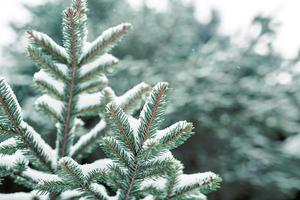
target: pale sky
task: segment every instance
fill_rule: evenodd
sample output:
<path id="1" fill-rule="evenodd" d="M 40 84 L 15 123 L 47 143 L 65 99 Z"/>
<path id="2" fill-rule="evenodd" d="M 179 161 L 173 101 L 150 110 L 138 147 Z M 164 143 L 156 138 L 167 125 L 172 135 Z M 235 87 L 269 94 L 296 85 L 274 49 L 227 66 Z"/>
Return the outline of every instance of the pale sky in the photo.
<path id="1" fill-rule="evenodd" d="M 282 51 L 283 54 L 287 56 L 292 56 L 296 54 L 300 45 L 300 25 L 299 21 L 300 17 L 300 1 L 298 0 L 228 0 L 193 0 L 197 4 L 198 12 L 198 16 L 201 18 L 205 18 L 209 12 L 209 8 L 216 8 L 221 11 L 222 22 L 221 27 L 221 31 L 228 34 L 232 34 L 238 31 L 244 32 L 245 33 L 248 29 L 251 20 L 255 14 L 260 13 L 268 15 L 275 16 L 276 21 L 280 23 L 280 27 L 278 27 L 278 36 L 275 43 L 277 48 Z"/>
<path id="2" fill-rule="evenodd" d="M 293 56 L 297 51 L 300 46 L 300 25 L 299 21 L 300 17 L 300 0 L 219 0 L 184 0 L 187 1 L 193 1 L 197 9 L 197 17 L 201 20 L 206 20 L 209 15 L 210 8 L 215 8 L 220 11 L 222 22 L 220 31 L 226 34 L 234 34 L 238 32 L 245 33 L 248 29 L 251 20 L 255 14 L 260 13 L 276 16 L 277 21 L 281 23 L 281 27 L 279 29 L 279 34 L 276 40 L 276 47 L 280 50 L 287 56 Z M 8 26 L 9 22 L 14 21 L 21 22 L 25 22 L 30 19 L 30 15 L 22 7 L 22 3 L 27 3 L 32 5 L 41 3 L 46 0 L 9 0 L 1 2 L 0 13 L 0 47 L 13 41 L 15 36 Z M 157 7 L 158 9 L 162 9 L 167 5 L 165 0 L 146 0 L 150 6 Z M 136 4 L 141 0 L 128 0 Z"/>

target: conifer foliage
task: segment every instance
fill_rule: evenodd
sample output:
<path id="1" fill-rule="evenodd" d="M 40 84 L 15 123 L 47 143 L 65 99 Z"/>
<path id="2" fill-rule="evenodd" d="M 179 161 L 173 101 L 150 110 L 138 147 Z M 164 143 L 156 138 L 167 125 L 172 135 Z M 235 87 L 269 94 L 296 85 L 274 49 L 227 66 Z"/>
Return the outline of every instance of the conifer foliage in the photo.
<path id="1" fill-rule="evenodd" d="M 0 143 L 0 177 L 10 176 L 18 183 L 32 190 L 30 193 L 20 192 L 0 195 L 9 199 L 118 199 L 122 200 L 143 199 L 205 199 L 204 194 L 217 189 L 221 181 L 219 176 L 211 172 L 183 175 L 183 165 L 172 156 L 171 150 L 179 146 L 192 135 L 193 124 L 183 121 L 179 122 L 165 129 L 159 130 L 164 118 L 168 89 L 168 84 L 164 82 L 159 83 L 152 88 L 144 83 L 139 84 L 119 97 L 114 93 L 113 89 L 107 86 L 108 81 L 105 75 L 113 69 L 119 60 L 107 52 L 126 35 L 132 25 L 124 23 L 106 30 L 92 43 L 87 42 L 87 9 L 85 0 L 72 0 L 72 6 L 63 11 L 63 46 L 59 45 L 48 36 L 42 33 L 31 30 L 27 31 L 30 41 L 27 50 L 29 56 L 40 70 L 34 76 L 34 82 L 43 94 L 36 102 L 36 107 L 55 121 L 57 130 L 56 143 L 54 148 L 47 144 L 38 132 L 23 120 L 20 106 L 14 94 L 4 79 L 0 78 L 0 134 L 6 135 L 8 139 Z M 79 127 L 83 125 L 82 116 L 100 116 L 100 121 L 89 132 L 78 135 Z M 97 148 L 102 148 L 108 158 L 97 160 L 89 164 L 80 164 L 81 160 Z M 145 103 L 137 120 L 132 114 L 141 107 L 141 103 Z"/>

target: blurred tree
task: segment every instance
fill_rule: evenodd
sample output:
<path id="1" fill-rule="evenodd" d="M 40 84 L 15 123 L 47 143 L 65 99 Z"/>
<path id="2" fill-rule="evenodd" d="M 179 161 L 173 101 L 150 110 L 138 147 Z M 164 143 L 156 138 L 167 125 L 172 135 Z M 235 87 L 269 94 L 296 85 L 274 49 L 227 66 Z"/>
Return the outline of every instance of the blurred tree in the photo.
<path id="1" fill-rule="evenodd" d="M 171 100 L 173 105 L 168 111 L 168 124 L 185 118 L 195 123 L 197 134 L 180 149 L 176 151 L 177 157 L 184 161 L 188 172 L 211 169 L 225 177 L 222 189 L 215 193 L 210 199 L 243 200 L 252 199 L 271 200 L 295 199 L 299 198 L 300 184 L 300 165 L 299 152 L 300 140 L 298 135 L 300 114 L 298 84 L 297 77 L 292 77 L 291 72 L 295 72 L 299 57 L 288 60 L 273 48 L 273 41 L 276 35 L 276 25 L 270 17 L 258 16 L 253 20 L 253 26 L 257 28 L 258 32 L 255 36 L 244 38 L 244 45 L 236 45 L 234 37 L 227 37 L 217 32 L 220 21 L 217 11 L 212 11 L 210 20 L 206 23 L 201 23 L 195 19 L 193 7 L 178 0 L 169 0 L 169 7 L 163 12 L 148 8 L 145 4 L 138 9 L 131 8 L 125 1 L 109 0 L 89 0 L 89 7 L 98 8 L 90 11 L 89 15 L 92 24 L 99 24 L 98 28 L 90 28 L 90 34 L 92 38 L 110 25 L 128 21 L 133 24 L 134 29 L 143 31 L 133 31 L 126 40 L 125 44 L 114 49 L 114 55 L 122 59 L 118 72 L 111 78 L 111 84 L 119 93 L 143 80 L 149 83 L 153 83 L 164 80 L 169 81 L 172 87 L 176 88 L 174 96 Z M 15 84 L 15 89 L 18 97 L 22 97 L 23 103 L 31 106 L 30 99 L 34 94 L 34 90 L 26 90 L 22 85 L 27 85 L 30 79 L 23 78 L 35 71 L 31 63 L 27 62 L 22 51 L 18 51 L 14 48 L 6 48 L 12 61 L 10 69 L 15 76 L 10 82 Z M 61 36 L 56 26 L 59 18 L 48 19 L 50 11 L 52 16 L 58 16 L 67 1 L 56 1 L 36 7 L 26 6 L 35 20 L 29 23 L 34 28 L 47 33 L 59 42 Z M 23 31 L 28 25 L 22 25 L 12 24 L 19 37 L 15 44 L 20 44 L 23 39 Z M 41 119 L 40 126 L 47 126 L 47 122 Z M 26 117 L 35 117 L 31 111 Z M 18 74 L 21 78 L 15 78 Z"/>
<path id="2" fill-rule="evenodd" d="M 299 159 L 289 155 L 281 148 L 288 138 L 299 132 L 299 97 L 296 99 L 292 98 L 296 92 L 297 86 L 292 84 L 292 76 L 291 69 L 294 69 L 294 65 L 298 58 L 287 60 L 274 50 L 272 44 L 274 33 L 269 24 L 265 28 L 267 19 L 271 24 L 272 19 L 259 16 L 254 19 L 254 25 L 258 25 L 261 30 L 256 37 L 249 39 L 244 47 L 233 45 L 230 41 L 223 43 L 213 40 L 200 47 L 188 60 L 184 65 L 185 71 L 174 74 L 175 79 L 179 80 L 174 87 L 177 88 L 184 83 L 186 89 L 180 86 L 181 90 L 175 91 L 177 96 L 189 95 L 188 99 L 177 99 L 179 109 L 173 111 L 173 115 L 184 114 L 198 122 L 196 131 L 203 134 L 196 135 L 197 139 L 191 140 L 188 146 L 191 153 L 201 151 L 202 155 L 197 153 L 196 166 L 202 166 L 208 162 L 218 171 L 224 175 L 224 179 L 227 184 L 223 189 L 223 193 L 217 198 L 228 199 L 297 199 L 296 194 L 300 187 L 300 177 L 298 172 L 300 167 Z"/>

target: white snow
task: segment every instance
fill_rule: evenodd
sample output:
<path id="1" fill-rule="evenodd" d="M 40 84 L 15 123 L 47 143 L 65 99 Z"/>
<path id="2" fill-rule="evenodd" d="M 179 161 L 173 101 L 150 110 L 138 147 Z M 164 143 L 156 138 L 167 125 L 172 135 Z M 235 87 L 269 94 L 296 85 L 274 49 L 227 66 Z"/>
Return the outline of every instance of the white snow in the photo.
<path id="1" fill-rule="evenodd" d="M 104 101 L 106 104 L 110 102 L 107 101 L 112 101 L 114 102 L 116 98 L 117 98 L 115 93 L 112 88 L 108 87 L 106 87 L 102 90 L 103 98 L 104 96 Z"/>
<path id="2" fill-rule="evenodd" d="M 70 199 L 74 198 L 78 197 L 77 198 L 82 195 L 82 194 L 83 193 L 78 190 L 69 190 L 64 192 L 60 195 L 60 199 Z"/>
<path id="3" fill-rule="evenodd" d="M 156 135 L 154 139 L 153 137 L 153 141 L 157 141 L 159 140 L 168 134 L 170 131 L 171 130 L 177 126 L 177 123 L 174 124 L 162 130 L 158 130 L 156 133 Z"/>
<path id="4" fill-rule="evenodd" d="M 172 129 L 176 129 L 176 127 L 181 127 L 183 128 L 187 126 L 188 125 L 187 121 L 183 120 L 185 121 L 180 121 L 162 130 L 157 131 L 155 139 L 158 140 L 167 135 Z"/>
<path id="5" fill-rule="evenodd" d="M 87 52 L 91 47 L 91 42 L 86 42 L 84 43 L 83 52 Z"/>
<path id="6" fill-rule="evenodd" d="M 68 69 L 67 65 L 60 63 L 55 63 L 56 67 L 58 68 L 60 72 L 67 76 L 69 71 L 69 67 Z"/>
<path id="7" fill-rule="evenodd" d="M 79 126 L 84 126 L 85 123 L 84 122 L 82 119 L 76 117 L 74 121 L 74 125 L 77 127 L 77 126 L 81 127 Z"/>
<path id="8" fill-rule="evenodd" d="M 167 180 L 164 178 L 160 177 L 158 178 L 154 179 L 156 180 L 152 179 L 148 179 L 144 180 L 141 184 L 141 189 L 146 188 L 152 186 L 160 190 L 164 190 L 166 188 Z"/>
<path id="9" fill-rule="evenodd" d="M 141 200 L 155 200 L 155 199 L 153 195 L 147 195 L 146 197 Z"/>
<path id="10" fill-rule="evenodd" d="M 104 186 L 96 183 L 92 183 L 90 186 L 91 190 L 96 191 L 94 192 L 102 194 L 105 198 L 109 198 L 109 197 Z"/>
<path id="11" fill-rule="evenodd" d="M 12 146 L 16 146 L 17 143 L 16 142 L 15 138 L 11 138 L 7 139 L 0 143 L 0 147 L 3 146 L 9 146 L 7 145 Z"/>
<path id="12" fill-rule="evenodd" d="M 80 165 L 80 167 L 84 174 L 86 175 L 90 172 L 96 169 L 104 170 L 108 168 L 108 166 L 113 164 L 113 161 L 110 159 L 104 158 L 106 159 L 100 159 L 93 162 L 94 163 Z"/>
<path id="13" fill-rule="evenodd" d="M 50 96 L 45 94 L 46 95 L 43 95 L 36 100 L 35 104 L 38 105 L 44 105 L 44 104 L 51 108 L 57 115 L 58 116 L 60 116 L 62 111 L 63 106 L 63 102 L 60 101 Z"/>
<path id="14" fill-rule="evenodd" d="M 0 166 L 2 166 L 10 168 L 14 168 L 14 165 L 20 162 L 24 162 L 26 163 L 28 162 L 26 158 L 25 158 L 21 152 L 22 151 L 16 151 L 16 153 L 11 155 L 1 155 L 0 158 Z"/>
<path id="15" fill-rule="evenodd" d="M 100 39 L 106 40 L 116 33 L 123 31 L 124 29 L 128 29 L 132 26 L 131 25 L 130 23 L 122 23 L 118 25 L 110 28 L 104 31 L 100 37 L 95 41 L 91 44 L 93 45 L 98 43 L 97 40 L 101 41 Z"/>
<path id="16" fill-rule="evenodd" d="M 179 179 L 177 184 L 175 186 L 174 190 L 176 190 L 178 188 L 193 184 L 208 185 L 212 183 L 212 180 L 216 180 L 221 179 L 217 175 L 211 172 L 206 172 L 204 173 L 200 173 L 192 174 L 186 175 L 188 174 L 182 174 L 177 178 Z M 148 179 L 143 181 L 141 185 L 141 189 L 144 189 L 151 186 L 156 188 L 160 190 L 165 190 L 167 183 L 167 179 L 160 177 L 161 178 L 153 179 Z M 200 195 L 202 196 L 199 196 L 203 199 L 206 199 L 205 195 L 201 195 L 200 192 L 197 197 Z"/>
<path id="17" fill-rule="evenodd" d="M 49 75 L 48 74 L 48 73 L 43 70 L 39 70 L 41 71 L 35 73 L 34 75 L 34 79 L 36 79 L 38 81 L 44 82 L 48 85 L 50 85 L 56 89 L 59 93 L 61 95 L 65 94 L 64 93 L 64 87 L 65 89 L 64 83 L 60 81 L 55 79 Z"/>
<path id="18" fill-rule="evenodd" d="M 130 125 L 130 126 L 133 130 L 135 137 L 135 138 L 139 138 L 138 133 L 138 128 L 140 123 L 139 120 L 129 115 L 126 117 L 128 117 L 128 121 Z"/>
<path id="19" fill-rule="evenodd" d="M 175 189 L 178 188 L 183 187 L 189 185 L 197 184 L 204 185 L 208 185 L 212 184 L 212 181 L 220 179 L 220 177 L 214 173 L 212 172 L 204 172 L 204 173 L 186 174 L 184 174 L 180 175 L 178 179 L 179 179 L 178 183 L 175 187 Z"/>
<path id="20" fill-rule="evenodd" d="M 28 167 L 22 174 L 23 175 L 27 177 L 36 182 L 43 181 L 47 181 L 62 180 L 56 175 L 47 173 L 40 171 L 35 170 Z"/>
<path id="21" fill-rule="evenodd" d="M 81 77 L 86 75 L 87 74 L 91 72 L 94 72 L 99 70 L 103 71 L 106 70 L 102 67 L 106 66 L 110 66 L 118 62 L 118 59 L 110 54 L 105 54 L 103 55 L 92 62 L 84 65 L 81 67 L 79 72 Z"/>
<path id="22" fill-rule="evenodd" d="M 33 191 L 29 193 L 23 192 L 9 193 L 7 194 L 1 193 L 0 198 L 0 200 L 31 200 L 38 196 L 38 199 L 41 200 L 48 200 L 47 195 L 43 195 L 37 194 L 37 191 Z"/>
<path id="23" fill-rule="evenodd" d="M 167 160 L 165 159 L 173 158 L 173 153 L 172 155 L 171 151 L 167 151 L 165 152 L 155 159 Z"/>
<path id="24" fill-rule="evenodd" d="M 103 94 L 101 92 L 97 92 L 97 93 L 88 94 L 86 93 L 79 95 L 77 106 L 77 110 L 82 110 L 87 108 L 90 107 L 101 105 L 102 102 L 101 101 L 103 97 Z"/>
<path id="25" fill-rule="evenodd" d="M 18 192 L 14 193 L 7 193 L 9 194 L 2 193 L 0 196 L 0 200 L 32 200 L 33 196 L 31 193 L 21 192 Z"/>
<path id="26" fill-rule="evenodd" d="M 168 134 L 171 132 L 169 131 L 175 130 L 177 128 L 181 129 L 182 128 L 186 127 L 188 124 L 188 122 L 184 120 L 185 121 L 180 121 L 162 130 L 158 130 L 156 133 L 154 138 L 150 139 L 147 140 L 144 145 L 144 148 L 147 148 L 148 145 L 154 143 L 156 143 Z"/>
<path id="27" fill-rule="evenodd" d="M 133 99 L 133 97 L 137 98 L 141 98 L 138 95 L 144 93 L 142 92 L 150 89 L 150 86 L 147 84 L 143 82 L 141 83 L 140 83 L 129 90 L 124 94 L 122 96 L 118 96 L 115 101 L 116 101 L 116 104 L 122 107 L 123 107 L 131 101 L 133 100 L 133 101 L 137 99 Z M 139 102 L 137 106 L 135 102 L 134 106 L 138 108 L 140 105 L 140 103 Z"/>

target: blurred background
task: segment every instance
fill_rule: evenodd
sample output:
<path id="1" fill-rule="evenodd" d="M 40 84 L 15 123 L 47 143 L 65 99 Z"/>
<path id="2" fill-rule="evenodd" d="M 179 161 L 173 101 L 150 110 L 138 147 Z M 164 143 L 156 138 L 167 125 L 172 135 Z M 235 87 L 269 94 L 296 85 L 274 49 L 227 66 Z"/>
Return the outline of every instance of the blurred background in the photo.
<path id="1" fill-rule="evenodd" d="M 298 25 L 300 2 L 295 0 L 268 0 L 262 1 L 213 0 L 89 0 L 89 29 L 90 41 L 107 28 L 125 21 L 133 24 L 134 28 L 129 35 L 112 53 L 121 60 L 117 71 L 110 76 L 110 85 L 120 94 L 141 81 L 153 84 L 159 81 L 170 81 L 172 89 L 165 126 L 184 119 L 194 123 L 196 134 L 182 146 L 174 151 L 176 157 L 184 163 L 186 173 L 211 170 L 221 175 L 224 180 L 221 189 L 208 195 L 210 200 L 300 200 L 300 52 L 300 29 Z M 34 101 L 38 93 L 32 85 L 32 74 L 37 70 L 25 55 L 26 38 L 23 30 L 33 28 L 46 33 L 59 42 L 61 41 L 61 12 L 70 2 L 65 0 L 12 0 L 1 2 L 0 13 L 0 34 L 1 58 L 0 75 L 7 77 L 23 107 L 25 116 L 30 123 L 42 131 L 44 138 L 53 144 L 55 134 L 53 128 L 53 123 L 49 123 L 47 117 L 33 110 Z M 8 178 L 5 185 L 0 188 L 1 192 L 10 192 L 24 189 L 11 184 Z M 96 122 L 91 119 L 85 119 L 87 128 Z"/>

